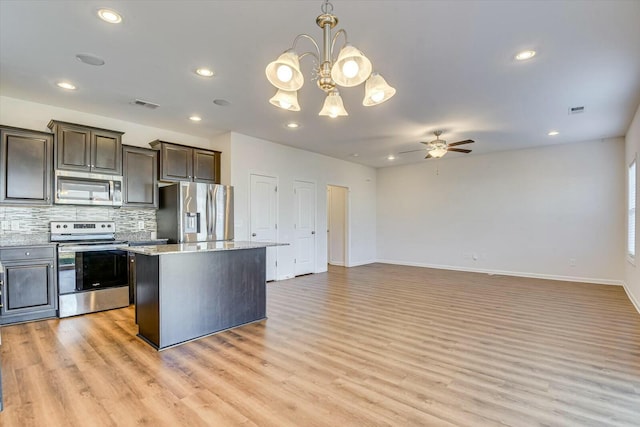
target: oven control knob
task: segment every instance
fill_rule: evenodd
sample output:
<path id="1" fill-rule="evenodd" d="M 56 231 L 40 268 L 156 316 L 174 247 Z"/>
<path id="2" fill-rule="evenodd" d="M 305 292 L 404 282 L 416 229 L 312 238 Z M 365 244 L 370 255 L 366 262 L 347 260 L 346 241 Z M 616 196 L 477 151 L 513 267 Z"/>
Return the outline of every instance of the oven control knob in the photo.
<path id="1" fill-rule="evenodd" d="M 67 225 L 63 225 L 63 228 L 67 228 L 68 226 Z"/>
<path id="2" fill-rule="evenodd" d="M 102 228 L 105 228 L 105 226 L 106 225 L 102 224 Z"/>
<path id="3" fill-rule="evenodd" d="M 106 227 L 111 228 L 111 225 L 110 224 Z"/>
<path id="4" fill-rule="evenodd" d="M 57 226 L 56 224 L 56 228 L 60 229 L 58 228 L 62 227 L 58 224 Z"/>

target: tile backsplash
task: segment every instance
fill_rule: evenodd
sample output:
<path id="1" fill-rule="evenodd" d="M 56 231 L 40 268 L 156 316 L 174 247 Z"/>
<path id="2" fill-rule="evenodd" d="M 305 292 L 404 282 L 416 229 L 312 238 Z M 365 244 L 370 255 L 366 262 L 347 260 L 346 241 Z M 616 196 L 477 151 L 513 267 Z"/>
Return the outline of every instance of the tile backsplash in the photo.
<path id="1" fill-rule="evenodd" d="M 49 207 L 0 207 L 0 246 L 49 243 L 49 221 L 116 221 L 116 238 L 123 240 L 144 240 L 149 239 L 157 232 L 156 215 L 156 210 L 152 208 L 122 208 L 56 205 Z M 143 229 L 138 229 L 142 221 L 144 225 Z"/>

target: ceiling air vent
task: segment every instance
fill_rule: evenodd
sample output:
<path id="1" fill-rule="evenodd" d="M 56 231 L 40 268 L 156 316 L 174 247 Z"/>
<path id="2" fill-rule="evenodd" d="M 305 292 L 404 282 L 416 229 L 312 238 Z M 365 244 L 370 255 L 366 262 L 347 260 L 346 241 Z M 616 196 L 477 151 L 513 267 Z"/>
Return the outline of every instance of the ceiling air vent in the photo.
<path id="1" fill-rule="evenodd" d="M 131 102 L 131 104 L 144 107 L 151 109 L 156 109 L 161 105 L 150 102 L 138 99 L 135 99 L 135 100 Z"/>
<path id="2" fill-rule="evenodd" d="M 585 107 L 583 106 L 579 106 L 577 107 L 571 107 L 568 112 L 570 115 L 575 114 L 583 113 L 585 109 Z"/>

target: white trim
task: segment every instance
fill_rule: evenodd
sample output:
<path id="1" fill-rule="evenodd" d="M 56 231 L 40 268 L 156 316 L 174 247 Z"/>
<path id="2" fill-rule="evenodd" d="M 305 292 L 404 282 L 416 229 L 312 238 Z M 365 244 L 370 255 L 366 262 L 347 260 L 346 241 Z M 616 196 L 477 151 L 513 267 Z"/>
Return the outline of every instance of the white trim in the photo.
<path id="1" fill-rule="evenodd" d="M 351 263 L 348 264 L 347 267 L 354 267 L 371 264 L 372 264 L 378 261 L 375 260 L 368 260 L 366 261 Z"/>
<path id="2" fill-rule="evenodd" d="M 629 299 L 639 313 L 640 313 L 640 301 L 638 301 L 627 285 L 626 282 L 622 282 L 623 287 Z"/>
<path id="3" fill-rule="evenodd" d="M 583 277 L 555 275 L 534 273 L 484 269 L 444 265 L 440 265 L 424 263 L 407 262 L 392 260 L 382 260 L 380 259 L 376 261 L 381 263 L 421 267 L 469 272 L 484 273 L 491 275 L 499 275 L 519 277 L 535 278 L 551 280 L 588 283 L 604 285 L 624 286 L 624 282 L 620 280 L 604 279 Z"/>
<path id="4" fill-rule="evenodd" d="M 341 262 L 331 262 L 327 264 L 329 265 L 345 267 L 345 264 Z"/>

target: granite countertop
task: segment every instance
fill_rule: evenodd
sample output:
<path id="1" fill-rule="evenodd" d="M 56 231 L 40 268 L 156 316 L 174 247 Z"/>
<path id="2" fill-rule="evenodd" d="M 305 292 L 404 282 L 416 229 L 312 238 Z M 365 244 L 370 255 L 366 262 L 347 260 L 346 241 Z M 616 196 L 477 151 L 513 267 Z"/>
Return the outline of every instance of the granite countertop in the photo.
<path id="1" fill-rule="evenodd" d="M 145 246 L 138 246 L 123 248 L 125 250 L 138 254 L 154 256 L 170 254 L 191 253 L 206 252 L 236 250 L 260 248 L 275 246 L 287 246 L 289 243 L 258 242 L 240 241 L 217 241 L 215 242 L 200 242 L 176 244 Z"/>
<path id="2" fill-rule="evenodd" d="M 55 246 L 58 244 L 45 241 L 37 240 L 32 243 L 30 242 L 3 242 L 0 244 L 0 248 L 9 248 L 30 247 L 50 247 Z"/>

